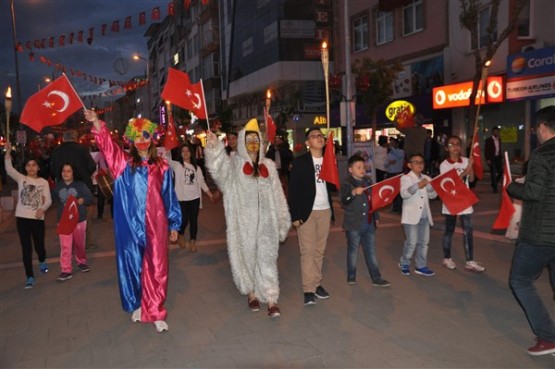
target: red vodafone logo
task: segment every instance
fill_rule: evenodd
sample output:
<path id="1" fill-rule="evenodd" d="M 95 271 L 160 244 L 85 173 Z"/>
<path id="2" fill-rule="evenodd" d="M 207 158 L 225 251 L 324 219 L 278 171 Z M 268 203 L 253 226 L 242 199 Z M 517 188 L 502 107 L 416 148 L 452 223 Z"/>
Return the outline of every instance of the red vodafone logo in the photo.
<path id="1" fill-rule="evenodd" d="M 490 103 L 498 103 L 503 102 L 504 97 L 503 94 L 503 78 L 499 76 L 489 77 L 487 80 L 487 101 Z"/>

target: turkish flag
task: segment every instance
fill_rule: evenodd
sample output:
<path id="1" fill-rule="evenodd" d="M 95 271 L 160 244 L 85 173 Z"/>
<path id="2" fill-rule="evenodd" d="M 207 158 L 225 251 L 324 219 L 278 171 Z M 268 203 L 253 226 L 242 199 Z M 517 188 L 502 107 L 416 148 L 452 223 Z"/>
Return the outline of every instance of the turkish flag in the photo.
<path id="1" fill-rule="evenodd" d="M 74 89 L 66 75 L 61 76 L 36 93 L 29 97 L 23 109 L 21 116 L 20 121 L 39 133 L 44 127 L 58 125 L 62 123 L 76 111 L 85 106 L 84 105 Z"/>
<path id="2" fill-rule="evenodd" d="M 168 68 L 168 77 L 161 96 L 165 100 L 169 101 L 173 104 L 191 111 L 200 119 L 207 119 L 202 81 L 192 85 L 187 74 L 174 68 Z"/>
<path id="3" fill-rule="evenodd" d="M 473 169 L 475 175 L 480 181 L 483 177 L 483 163 L 481 157 L 480 151 L 479 138 L 477 134 L 474 134 L 472 147 Z"/>
<path id="4" fill-rule="evenodd" d="M 168 112 L 169 117 L 164 140 L 164 146 L 168 151 L 173 149 L 177 147 L 179 143 L 177 136 L 174 122 L 173 115 L 171 111 Z"/>
<path id="5" fill-rule="evenodd" d="M 413 113 L 411 111 L 409 106 L 407 106 L 401 110 L 397 115 L 396 118 L 397 124 L 397 128 L 407 128 L 414 127 L 416 124 Z"/>
<path id="6" fill-rule="evenodd" d="M 473 205 L 479 201 L 475 194 L 470 190 L 459 176 L 456 169 L 455 168 L 434 178 L 430 183 L 449 211 L 452 215 L 456 215 Z"/>
<path id="7" fill-rule="evenodd" d="M 266 132 L 268 140 L 273 144 L 274 143 L 277 130 L 277 127 L 271 116 L 266 109 L 267 108 L 264 108 L 264 112 L 266 124 Z"/>
<path id="8" fill-rule="evenodd" d="M 77 199 L 73 196 L 69 195 L 64 206 L 59 222 L 57 226 L 57 234 L 67 235 L 71 234 L 74 230 L 79 220 L 79 215 Z"/>
<path id="9" fill-rule="evenodd" d="M 509 226 L 511 218 L 515 211 L 515 208 L 506 190 L 508 186 L 512 181 L 509 166 L 508 155 L 505 151 L 505 162 L 503 176 L 503 184 L 501 192 L 501 202 L 498 214 L 491 229 L 507 229 Z"/>
<path id="10" fill-rule="evenodd" d="M 146 22 L 146 12 L 142 11 L 144 12 L 139 13 L 139 25 L 144 25 Z"/>
<path id="11" fill-rule="evenodd" d="M 373 212 L 392 203 L 395 198 L 400 192 L 400 181 L 402 174 L 386 179 L 371 186 L 371 196 L 372 206 Z"/>
<path id="12" fill-rule="evenodd" d="M 160 16 L 161 16 L 160 12 L 160 8 L 158 7 L 152 9 L 151 18 L 151 20 L 160 20 Z"/>
<path id="13" fill-rule="evenodd" d="M 329 131 L 328 137 L 322 164 L 319 175 L 320 179 L 333 184 L 339 189 L 340 187 L 339 177 L 336 156 L 334 151 L 333 132 Z"/>

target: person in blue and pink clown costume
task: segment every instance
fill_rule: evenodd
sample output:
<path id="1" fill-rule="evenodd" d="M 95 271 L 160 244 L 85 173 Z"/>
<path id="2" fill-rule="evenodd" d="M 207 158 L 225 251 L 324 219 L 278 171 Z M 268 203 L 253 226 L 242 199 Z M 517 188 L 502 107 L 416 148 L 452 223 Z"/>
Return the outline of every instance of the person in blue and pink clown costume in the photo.
<path id="1" fill-rule="evenodd" d="M 164 306 L 167 294 L 168 278 L 168 232 L 170 241 L 176 242 L 181 221 L 181 213 L 178 201 L 174 191 L 170 168 L 166 160 L 158 156 L 153 138 L 157 125 L 144 118 L 131 118 L 124 134 L 132 143 L 130 153 L 126 153 L 113 141 L 105 123 L 99 120 L 95 111 L 85 110 L 85 118 L 93 124 L 93 132 L 97 145 L 103 154 L 114 179 L 114 223 L 116 246 L 116 257 L 119 280 L 120 294 L 123 310 L 132 313 L 131 320 L 135 322 L 154 323 L 157 331 L 161 332 L 169 330 L 166 321 L 167 312 Z"/>

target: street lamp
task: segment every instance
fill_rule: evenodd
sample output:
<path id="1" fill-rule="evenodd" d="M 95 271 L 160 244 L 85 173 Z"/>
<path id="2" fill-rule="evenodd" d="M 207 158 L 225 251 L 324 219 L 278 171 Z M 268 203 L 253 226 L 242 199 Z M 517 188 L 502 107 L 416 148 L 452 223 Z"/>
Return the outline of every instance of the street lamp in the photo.
<path id="1" fill-rule="evenodd" d="M 51 78 L 45 76 L 45 77 L 42 78 L 39 82 L 37 86 L 38 86 L 38 91 L 42 90 L 41 89 L 41 85 L 43 82 L 48 83 L 52 82 L 51 81 Z"/>
<path id="2" fill-rule="evenodd" d="M 150 62 L 145 58 L 137 54 L 134 54 L 133 57 L 134 60 L 141 60 L 145 62 L 147 66 L 146 76 L 147 82 L 150 82 Z"/>

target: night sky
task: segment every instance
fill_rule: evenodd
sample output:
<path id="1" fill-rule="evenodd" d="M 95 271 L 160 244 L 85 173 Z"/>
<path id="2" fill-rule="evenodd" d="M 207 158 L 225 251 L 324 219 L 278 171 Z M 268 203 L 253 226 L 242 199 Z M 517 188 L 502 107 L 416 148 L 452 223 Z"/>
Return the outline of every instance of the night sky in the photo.
<path id="1" fill-rule="evenodd" d="M 109 89 L 108 82 L 101 86 L 71 75 L 69 67 L 93 76 L 125 82 L 137 75 L 144 75 L 146 68 L 146 62 L 132 60 L 132 54 L 137 53 L 147 58 L 147 38 L 143 35 L 151 24 L 157 22 L 151 20 L 152 9 L 160 6 L 161 20 L 168 14 L 168 1 L 127 0 L 14 0 L 17 40 L 23 42 L 23 52 L 18 53 L 21 94 L 21 109 L 29 96 L 37 91 L 43 77 L 58 77 L 61 72 L 41 62 L 40 55 L 65 66 L 68 77 L 81 96 L 96 95 Z M 10 5 L 10 0 L 0 0 L 0 85 L 2 96 L 10 84 L 14 98 L 13 112 L 17 112 L 16 74 Z M 34 62 L 29 59 L 29 51 L 25 46 L 26 41 L 46 39 L 46 48 L 30 50 L 34 53 Z M 139 14 L 142 10 L 146 12 L 146 25 L 139 26 Z M 132 29 L 123 29 L 126 16 L 132 16 Z M 112 23 L 118 19 L 120 31 L 116 33 L 111 31 Z M 90 46 L 87 42 L 89 31 L 94 26 L 94 36 Z M 78 31 L 84 31 L 83 44 L 77 41 Z M 65 33 L 65 46 L 59 46 L 59 37 Z M 69 35 L 71 31 L 75 33 L 73 44 L 69 45 Z M 102 24 L 107 24 L 106 36 L 101 35 Z M 54 48 L 49 47 L 49 38 L 54 36 Z M 116 69 L 113 64 L 119 64 Z"/>

